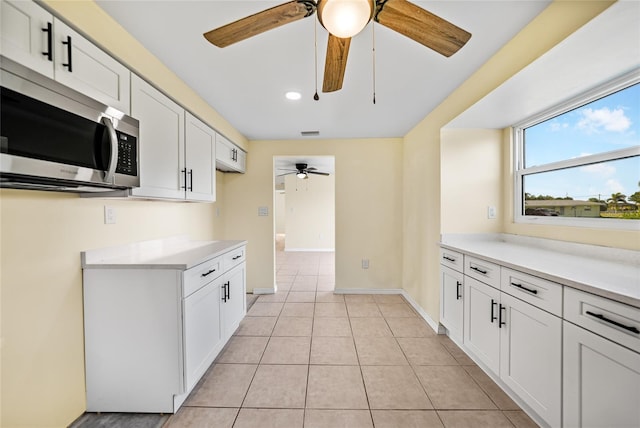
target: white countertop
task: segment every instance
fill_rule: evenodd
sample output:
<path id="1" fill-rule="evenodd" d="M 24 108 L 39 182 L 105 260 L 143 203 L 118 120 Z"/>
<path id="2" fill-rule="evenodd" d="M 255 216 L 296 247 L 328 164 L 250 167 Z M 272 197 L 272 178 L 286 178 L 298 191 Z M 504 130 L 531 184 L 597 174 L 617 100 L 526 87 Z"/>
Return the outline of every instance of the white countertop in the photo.
<path id="1" fill-rule="evenodd" d="M 165 239 L 146 241 L 106 248 L 83 251 L 81 257 L 83 269 L 127 268 L 144 269 L 167 269 L 186 270 L 220 255 L 246 245 L 246 241 L 238 240 L 206 241 L 193 241 L 183 237 L 173 237 Z"/>
<path id="2" fill-rule="evenodd" d="M 502 234 L 490 234 L 462 235 L 443 235 L 440 246 L 457 251 L 517 270 L 640 308 L 640 251 L 627 250 L 589 245 L 568 243 L 560 241 Z"/>

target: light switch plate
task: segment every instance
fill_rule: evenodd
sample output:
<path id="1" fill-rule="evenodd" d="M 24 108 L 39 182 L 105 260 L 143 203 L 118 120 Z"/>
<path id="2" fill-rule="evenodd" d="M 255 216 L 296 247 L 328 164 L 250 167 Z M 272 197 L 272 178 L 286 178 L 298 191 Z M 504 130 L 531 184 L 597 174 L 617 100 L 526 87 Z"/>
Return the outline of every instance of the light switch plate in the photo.
<path id="1" fill-rule="evenodd" d="M 487 209 L 487 218 L 490 219 L 494 219 L 497 217 L 497 213 L 496 208 L 495 206 L 488 206 Z"/>
<path id="2" fill-rule="evenodd" d="M 260 207 L 258 207 L 258 216 L 267 216 L 269 215 L 269 211 L 268 207 L 264 206 Z"/>

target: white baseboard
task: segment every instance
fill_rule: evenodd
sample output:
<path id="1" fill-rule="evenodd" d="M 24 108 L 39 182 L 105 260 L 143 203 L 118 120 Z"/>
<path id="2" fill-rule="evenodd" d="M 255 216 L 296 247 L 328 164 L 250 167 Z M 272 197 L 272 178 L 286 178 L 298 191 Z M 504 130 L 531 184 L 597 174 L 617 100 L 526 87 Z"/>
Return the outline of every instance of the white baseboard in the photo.
<path id="1" fill-rule="evenodd" d="M 257 295 L 260 294 L 260 295 L 267 294 L 275 294 L 276 291 L 275 288 L 254 288 L 252 293 Z"/>
<path id="2" fill-rule="evenodd" d="M 334 294 L 398 294 L 403 296 L 413 308 L 437 334 L 443 334 L 444 332 L 443 328 L 430 317 L 424 310 L 405 290 L 397 288 L 391 289 L 364 289 L 360 288 L 356 289 L 335 289 Z"/>
<path id="3" fill-rule="evenodd" d="M 438 334 L 445 333 L 441 329 L 439 323 L 436 323 L 424 310 L 405 290 L 401 290 L 401 293 L 403 296 L 420 316 L 424 319 L 431 328 Z"/>

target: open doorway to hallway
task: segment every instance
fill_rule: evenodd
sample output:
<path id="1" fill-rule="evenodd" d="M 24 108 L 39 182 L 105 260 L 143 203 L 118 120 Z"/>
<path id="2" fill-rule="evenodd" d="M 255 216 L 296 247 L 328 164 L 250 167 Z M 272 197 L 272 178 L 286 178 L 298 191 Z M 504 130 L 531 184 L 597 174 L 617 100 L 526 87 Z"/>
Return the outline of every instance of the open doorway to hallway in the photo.
<path id="1" fill-rule="evenodd" d="M 274 160 L 274 227 L 275 263 L 277 291 L 282 293 L 295 292 L 291 297 L 304 300 L 317 292 L 332 292 L 335 287 L 335 162 L 334 156 L 276 156 Z"/>

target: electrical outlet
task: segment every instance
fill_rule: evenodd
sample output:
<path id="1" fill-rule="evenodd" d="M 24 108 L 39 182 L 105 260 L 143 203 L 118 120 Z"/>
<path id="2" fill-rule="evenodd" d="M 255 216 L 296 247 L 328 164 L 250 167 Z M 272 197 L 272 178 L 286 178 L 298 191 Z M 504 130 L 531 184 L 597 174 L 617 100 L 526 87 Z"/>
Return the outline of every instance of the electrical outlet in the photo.
<path id="1" fill-rule="evenodd" d="M 362 259 L 361 263 L 362 269 L 369 269 L 369 259 Z"/>
<path id="2" fill-rule="evenodd" d="M 114 207 L 108 206 L 104 206 L 104 224 L 115 224 L 116 222 L 116 210 Z"/>
<path id="3" fill-rule="evenodd" d="M 495 219 L 497 216 L 497 211 L 495 206 L 488 206 L 487 209 L 487 218 L 490 219 Z"/>

